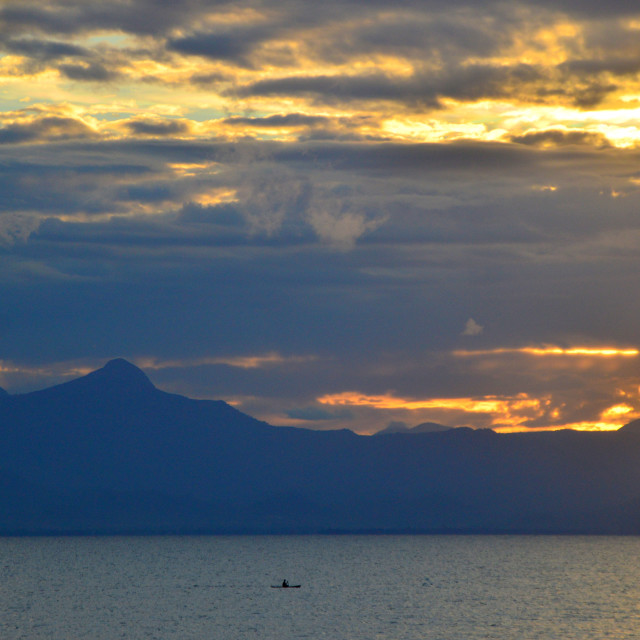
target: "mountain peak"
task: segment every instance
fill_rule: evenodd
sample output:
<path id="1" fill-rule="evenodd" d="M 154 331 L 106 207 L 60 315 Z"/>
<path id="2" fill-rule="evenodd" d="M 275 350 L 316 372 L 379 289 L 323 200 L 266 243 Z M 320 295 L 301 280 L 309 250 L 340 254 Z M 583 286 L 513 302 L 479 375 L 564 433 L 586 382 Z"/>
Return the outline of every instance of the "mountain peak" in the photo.
<path id="1" fill-rule="evenodd" d="M 103 372 L 108 372 L 117 375 L 136 373 L 144 375 L 142 371 L 137 367 L 125 359 L 123 358 L 116 358 L 108 361 L 102 368 Z"/>
<path id="2" fill-rule="evenodd" d="M 158 391 L 143 371 L 131 363 L 121 358 L 109 361 L 101 368 L 81 377 L 44 389 L 25 394 L 24 397 L 61 398 L 78 400 L 99 396 L 122 400 L 127 399 L 140 395 L 146 395 Z"/>
<path id="3" fill-rule="evenodd" d="M 101 368 L 86 376 L 88 378 L 98 379 L 102 382 L 111 385 L 124 385 L 142 390 L 155 388 L 144 372 L 133 364 L 122 358 L 117 358 L 109 361 Z"/>

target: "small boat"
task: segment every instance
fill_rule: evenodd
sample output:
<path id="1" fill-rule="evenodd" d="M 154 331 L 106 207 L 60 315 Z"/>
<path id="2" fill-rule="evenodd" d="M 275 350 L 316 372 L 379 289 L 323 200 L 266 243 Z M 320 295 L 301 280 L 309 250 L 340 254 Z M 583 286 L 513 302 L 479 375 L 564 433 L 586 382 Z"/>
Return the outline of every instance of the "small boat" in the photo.
<path id="1" fill-rule="evenodd" d="M 299 588 L 302 586 L 300 585 L 293 585 L 285 584 L 287 585 L 281 584 L 283 585 L 271 585 L 271 588 L 287 589 L 288 588 Z"/>

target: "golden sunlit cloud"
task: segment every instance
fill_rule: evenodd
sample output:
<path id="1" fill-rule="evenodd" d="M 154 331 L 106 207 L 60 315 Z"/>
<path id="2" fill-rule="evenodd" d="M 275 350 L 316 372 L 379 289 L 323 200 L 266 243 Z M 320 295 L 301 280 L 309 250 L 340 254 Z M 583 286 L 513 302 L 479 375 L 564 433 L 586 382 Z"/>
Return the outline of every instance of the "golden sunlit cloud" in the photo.
<path id="1" fill-rule="evenodd" d="M 526 347 L 522 348 L 502 348 L 483 350 L 457 350 L 453 351 L 453 356 L 464 357 L 471 357 L 478 356 L 512 354 L 530 355 L 537 356 L 567 356 L 612 357 L 635 357 L 640 354 L 640 350 L 633 348 L 623 348 L 601 347 L 597 348 L 585 347 L 564 348 L 556 347 Z"/>
<path id="2" fill-rule="evenodd" d="M 194 177 L 201 174 L 215 174 L 218 170 L 219 164 L 215 162 L 202 163 L 194 161 L 193 163 L 172 163 L 168 164 L 169 168 L 181 177 Z"/>
<path id="3" fill-rule="evenodd" d="M 293 364 L 299 364 L 316 360 L 316 356 L 285 356 L 275 353 L 269 353 L 264 355 L 252 356 L 208 357 L 188 359 L 164 360 L 153 358 L 136 358 L 136 365 L 144 369 L 156 370 L 172 368 L 185 368 L 216 365 L 225 365 L 245 369 L 252 369 Z"/>
<path id="4" fill-rule="evenodd" d="M 621 404 L 610 407 L 602 412 L 602 417 L 607 418 L 611 418 L 613 419 L 627 416 L 634 411 L 633 407 L 627 404 Z"/>
<path id="5" fill-rule="evenodd" d="M 437 409 L 456 410 L 466 412 L 503 412 L 511 402 L 517 403 L 521 408 L 528 402 L 532 402 L 532 406 L 538 406 L 538 400 L 529 401 L 525 394 L 512 401 L 507 400 L 496 397 L 487 397 L 479 399 L 465 398 L 423 399 L 419 400 L 402 398 L 390 395 L 369 395 L 348 391 L 342 393 L 326 395 L 318 398 L 318 402 L 333 406 L 365 406 L 377 409 L 402 409 L 410 411 L 424 409 Z"/>
<path id="6" fill-rule="evenodd" d="M 236 194 L 237 196 L 237 191 L 228 189 L 220 188 L 221 189 L 210 190 L 209 192 L 195 195 L 192 196 L 192 201 L 202 206 L 213 206 L 225 203 L 237 201 Z"/>
<path id="7" fill-rule="evenodd" d="M 633 419 L 640 417 L 640 410 L 626 403 L 612 405 L 601 412 L 598 419 L 593 421 L 563 421 L 560 409 L 553 406 L 553 398 L 547 395 L 538 398 L 524 392 L 513 396 L 494 396 L 414 399 L 398 397 L 390 394 L 378 395 L 369 395 L 352 391 L 330 394 L 317 398 L 318 403 L 334 406 L 362 407 L 382 411 L 401 410 L 419 415 L 421 420 L 432 420 L 422 412 L 430 410 L 440 416 L 449 416 L 458 425 L 457 419 L 473 423 L 478 414 L 487 414 L 485 424 L 497 432 L 506 433 L 569 429 L 585 431 L 605 431 L 616 430 Z"/>
<path id="8" fill-rule="evenodd" d="M 624 426 L 624 423 L 614 423 L 598 421 L 592 422 L 583 421 L 585 422 L 579 422 L 539 427 L 523 427 L 522 425 L 504 426 L 493 427 L 493 431 L 500 433 L 513 433 L 532 432 L 557 431 L 570 429 L 576 431 L 588 431 L 592 432 L 603 431 L 615 431 Z"/>

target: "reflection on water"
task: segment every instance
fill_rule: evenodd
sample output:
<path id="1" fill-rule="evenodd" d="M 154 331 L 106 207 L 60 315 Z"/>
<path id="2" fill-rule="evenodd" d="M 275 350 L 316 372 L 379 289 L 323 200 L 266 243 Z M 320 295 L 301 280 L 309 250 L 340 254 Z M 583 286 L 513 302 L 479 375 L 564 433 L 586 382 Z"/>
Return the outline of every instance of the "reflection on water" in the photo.
<path id="1" fill-rule="evenodd" d="M 266 536 L 260 537 L 0 538 L 0 637 L 4 640 L 99 640 L 152 638 L 160 640 L 259 639 L 293 638 L 361 640 L 591 639 L 640 637 L 640 588 L 637 583 L 640 554 L 640 537 L 383 536 Z M 303 588 L 290 590 L 269 588 L 285 579 Z"/>

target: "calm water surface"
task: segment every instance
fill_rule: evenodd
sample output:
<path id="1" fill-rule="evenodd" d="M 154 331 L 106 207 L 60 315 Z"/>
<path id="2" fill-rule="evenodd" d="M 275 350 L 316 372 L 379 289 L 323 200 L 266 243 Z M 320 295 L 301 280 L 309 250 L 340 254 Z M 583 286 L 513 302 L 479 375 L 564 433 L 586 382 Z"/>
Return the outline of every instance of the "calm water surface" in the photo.
<path id="1" fill-rule="evenodd" d="M 0 639 L 5 640 L 111 640 L 115 639 L 200 640 L 289 639 L 372 640 L 493 640 L 640 639 L 640 537 L 375 536 L 262 537 L 0 538 Z M 288 590 L 269 588 L 285 579 L 303 588 Z"/>

